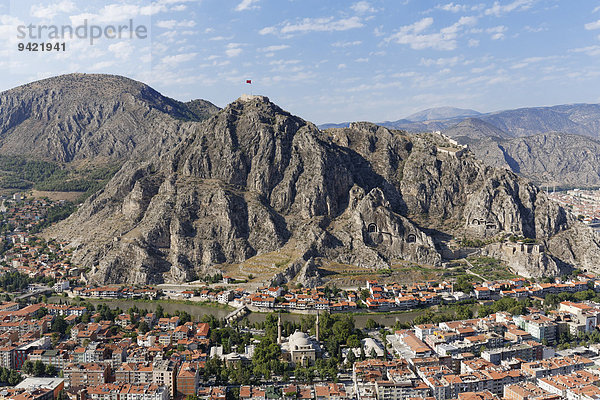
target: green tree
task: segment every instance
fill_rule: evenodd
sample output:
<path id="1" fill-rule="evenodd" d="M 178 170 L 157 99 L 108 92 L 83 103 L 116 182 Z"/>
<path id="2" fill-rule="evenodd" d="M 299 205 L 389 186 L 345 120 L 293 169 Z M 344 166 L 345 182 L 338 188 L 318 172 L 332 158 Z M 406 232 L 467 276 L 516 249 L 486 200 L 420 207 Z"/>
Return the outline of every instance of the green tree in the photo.
<path id="1" fill-rule="evenodd" d="M 379 325 L 374 319 L 370 318 L 366 321 L 365 327 L 366 329 L 371 330 L 375 329 L 379 327 Z"/>
<path id="2" fill-rule="evenodd" d="M 468 275 L 462 275 L 460 276 L 459 276 L 455 284 L 454 285 L 454 291 L 459 291 L 467 294 L 472 292 L 473 290 L 472 278 Z"/>
<path id="3" fill-rule="evenodd" d="M 356 356 L 353 350 L 351 348 L 347 355 L 347 360 L 350 365 L 353 365 L 356 360 Z"/>
<path id="4" fill-rule="evenodd" d="M 65 320 L 61 315 L 55 317 L 51 325 L 50 331 L 55 332 L 56 332 L 60 334 L 65 333 L 68 326 L 67 322 Z"/>
<path id="5" fill-rule="evenodd" d="M 22 369 L 23 373 L 30 375 L 32 375 L 34 371 L 34 365 L 30 360 L 26 360 L 23 364 Z"/>
<path id="6" fill-rule="evenodd" d="M 56 368 L 52 365 L 46 365 L 44 373 L 45 376 L 52 377 L 56 376 L 57 372 Z"/>
<path id="7" fill-rule="evenodd" d="M 138 329 L 141 334 L 145 334 L 149 331 L 149 327 L 146 321 L 144 320 L 143 320 L 139 323 L 138 328 Z"/>
<path id="8" fill-rule="evenodd" d="M 38 360 L 34 362 L 33 367 L 33 375 L 37 377 L 41 377 L 45 375 L 46 369 L 46 368 L 43 362 L 39 360 Z"/>
<path id="9" fill-rule="evenodd" d="M 361 346 L 361 342 L 357 335 L 355 334 L 353 334 L 349 336 L 346 342 L 346 345 L 350 348 L 357 348 Z"/>

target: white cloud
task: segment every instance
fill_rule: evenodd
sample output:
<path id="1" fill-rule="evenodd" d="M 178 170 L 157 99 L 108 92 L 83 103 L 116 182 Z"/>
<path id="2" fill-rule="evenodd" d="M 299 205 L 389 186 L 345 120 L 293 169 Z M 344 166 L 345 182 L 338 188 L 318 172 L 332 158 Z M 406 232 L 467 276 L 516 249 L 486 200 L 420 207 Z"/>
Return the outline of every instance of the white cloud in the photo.
<path id="1" fill-rule="evenodd" d="M 227 36 L 229 37 L 221 36 L 214 36 L 216 37 L 212 37 L 208 40 L 213 41 L 217 41 L 230 40 L 234 37 L 232 36 Z"/>
<path id="2" fill-rule="evenodd" d="M 532 7 L 537 0 L 515 0 L 510 3 L 505 5 L 501 5 L 500 2 L 496 1 L 494 2 L 493 6 L 485 10 L 485 15 L 491 15 L 500 16 L 507 13 L 514 11 L 521 11 L 526 10 Z"/>
<path id="3" fill-rule="evenodd" d="M 439 5 L 435 7 L 438 9 L 455 13 L 462 11 L 467 11 L 468 7 L 468 6 L 464 5 L 456 4 L 452 2 L 443 5 Z"/>
<path id="4" fill-rule="evenodd" d="M 241 54 L 242 53 L 242 49 L 240 48 L 241 44 L 239 43 L 229 43 L 227 46 L 227 51 L 226 49 L 225 54 L 229 57 L 235 57 Z"/>
<path id="5" fill-rule="evenodd" d="M 271 65 L 291 65 L 298 64 L 302 61 L 298 60 L 274 60 L 269 63 Z"/>
<path id="6" fill-rule="evenodd" d="M 274 34 L 278 31 L 277 30 L 275 27 L 266 27 L 259 30 L 259 34 L 261 35 Z"/>
<path id="7" fill-rule="evenodd" d="M 595 12 L 600 11 L 600 6 L 595 7 L 592 11 L 592 13 L 597 13 Z"/>
<path id="8" fill-rule="evenodd" d="M 180 21 L 172 20 L 161 20 L 156 23 L 156 26 L 160 28 L 168 29 L 172 29 L 180 27 L 186 28 L 190 28 L 196 26 L 196 22 L 192 20 L 184 20 Z"/>
<path id="9" fill-rule="evenodd" d="M 386 41 L 409 45 L 412 49 L 419 50 L 429 48 L 440 50 L 454 50 L 457 46 L 456 40 L 464 26 L 471 26 L 477 23 L 477 17 L 467 17 L 463 16 L 455 23 L 447 27 L 443 28 L 438 32 L 430 33 L 424 33 L 434 22 L 433 18 L 427 17 L 410 25 L 401 27 L 399 31 L 387 38 Z"/>
<path id="10" fill-rule="evenodd" d="M 256 4 L 260 0 L 243 0 L 236 6 L 235 10 L 238 11 L 242 11 L 259 8 Z"/>
<path id="11" fill-rule="evenodd" d="M 475 74 L 477 74 L 488 71 L 495 68 L 495 64 L 491 64 L 486 66 L 480 67 L 475 67 L 471 69 L 471 72 Z"/>
<path id="12" fill-rule="evenodd" d="M 348 47 L 355 46 L 362 44 L 362 41 L 358 41 L 344 42 L 339 41 L 332 43 L 333 48 L 334 47 L 339 47 L 344 48 Z"/>
<path id="13" fill-rule="evenodd" d="M 260 48 L 259 51 L 264 52 L 273 52 L 277 51 L 284 50 L 291 47 L 288 45 L 271 45 L 273 46 L 269 46 L 262 48 Z"/>
<path id="14" fill-rule="evenodd" d="M 113 53 L 115 57 L 122 59 L 127 59 L 132 53 L 134 49 L 133 45 L 128 41 L 123 41 L 115 43 L 108 46 L 108 50 Z"/>
<path id="15" fill-rule="evenodd" d="M 585 24 L 584 26 L 586 30 L 591 30 L 600 29 L 600 20 L 597 20 L 597 21 Z"/>
<path id="16" fill-rule="evenodd" d="M 377 10 L 376 9 L 372 7 L 370 3 L 366 1 L 360 1 L 358 2 L 353 4 L 351 7 L 352 10 L 359 14 L 372 13 L 376 12 Z"/>
<path id="17" fill-rule="evenodd" d="M 343 69 L 347 68 L 347 65 L 343 63 L 339 64 L 338 64 L 337 68 L 339 69 Z"/>
<path id="18" fill-rule="evenodd" d="M 456 56 L 450 58 L 446 58 L 430 59 L 422 58 L 420 62 L 420 65 L 427 66 L 432 66 L 434 65 L 439 67 L 443 67 L 454 66 L 460 62 L 461 60 L 462 62 L 462 57 Z"/>
<path id="19" fill-rule="evenodd" d="M 476 39 L 469 39 L 468 43 L 468 47 L 477 47 L 479 45 L 480 41 Z"/>
<path id="20" fill-rule="evenodd" d="M 545 31 L 549 30 L 548 29 L 546 26 L 542 26 L 534 27 L 528 25 L 524 27 L 524 29 L 525 31 L 533 33 L 537 33 Z"/>
<path id="21" fill-rule="evenodd" d="M 185 54 L 180 54 L 168 56 L 163 57 L 161 61 L 163 65 L 164 64 L 168 66 L 174 66 L 178 64 L 190 61 L 196 57 L 197 53 L 187 53 Z"/>
<path id="22" fill-rule="evenodd" d="M 58 3 L 54 4 L 50 4 L 46 6 L 40 4 L 31 6 L 30 11 L 31 15 L 38 18 L 53 19 L 58 13 L 68 13 L 72 12 L 76 10 L 75 4 L 71 1 L 67 0 L 63 0 Z"/>
<path id="23" fill-rule="evenodd" d="M 481 4 L 470 5 L 460 4 L 451 2 L 444 4 L 439 4 L 434 8 L 437 9 L 454 13 L 470 11 L 480 11 L 485 8 L 485 4 L 479 3 Z"/>
<path id="24" fill-rule="evenodd" d="M 513 65 L 509 68 L 514 69 L 519 69 L 524 68 L 532 64 L 537 63 L 544 61 L 549 61 L 554 60 L 558 58 L 558 56 L 549 56 L 545 57 L 529 57 L 522 60 L 516 64 Z"/>
<path id="25" fill-rule="evenodd" d="M 594 46 L 589 46 L 580 48 L 576 48 L 569 51 L 576 53 L 584 53 L 590 56 L 596 56 L 600 55 L 600 46 L 598 45 L 592 45 Z"/>
<path id="26" fill-rule="evenodd" d="M 141 16 L 150 16 L 171 10 L 168 6 L 172 4 L 188 2 L 193 0 L 158 0 L 149 5 L 143 6 L 132 4 L 109 4 L 103 7 L 96 13 L 84 13 L 70 16 L 71 23 L 75 25 L 81 25 L 86 18 L 89 22 L 100 23 L 116 23 L 129 20 Z"/>
<path id="27" fill-rule="evenodd" d="M 497 40 L 504 39 L 505 35 L 504 34 L 507 30 L 506 26 L 501 25 L 499 26 L 494 27 L 490 28 L 487 28 L 486 31 L 487 33 L 491 34 L 491 39 L 493 40 Z"/>
<path id="28" fill-rule="evenodd" d="M 90 68 L 91 71 L 105 69 L 111 67 L 116 63 L 113 61 L 102 61 L 92 65 Z"/>
<path id="29" fill-rule="evenodd" d="M 225 50 L 225 54 L 229 57 L 233 57 L 237 56 L 241 54 L 243 50 L 240 48 L 234 48 L 230 49 Z"/>
<path id="30" fill-rule="evenodd" d="M 359 28 L 364 26 L 359 17 L 353 17 L 338 19 L 337 20 L 332 17 L 326 17 L 322 18 L 305 18 L 296 23 L 285 22 L 281 28 L 273 27 L 265 27 L 258 32 L 262 35 L 279 33 L 289 35 L 289 34 L 313 32 L 321 32 L 344 31 L 352 29 Z"/>

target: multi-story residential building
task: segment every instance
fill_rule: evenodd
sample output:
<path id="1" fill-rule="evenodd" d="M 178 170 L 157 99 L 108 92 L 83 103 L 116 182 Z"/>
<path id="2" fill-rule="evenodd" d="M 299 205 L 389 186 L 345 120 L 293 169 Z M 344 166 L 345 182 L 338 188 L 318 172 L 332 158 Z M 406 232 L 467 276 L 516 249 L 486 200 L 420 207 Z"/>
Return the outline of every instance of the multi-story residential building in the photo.
<path id="1" fill-rule="evenodd" d="M 326 384 L 315 384 L 315 400 L 347 400 L 348 398 L 344 384 L 334 383 L 330 383 Z"/>
<path id="2" fill-rule="evenodd" d="M 152 382 L 157 385 L 162 386 L 167 386 L 172 397 L 175 397 L 176 384 L 177 368 L 174 362 L 167 360 L 158 360 L 153 362 L 152 378 Z"/>
<path id="3" fill-rule="evenodd" d="M 178 394 L 183 396 L 192 395 L 196 395 L 199 385 L 199 371 L 198 364 L 190 362 L 184 362 L 179 368 L 177 375 L 176 386 Z"/>
<path id="4" fill-rule="evenodd" d="M 537 379 L 553 375 L 560 375 L 569 374 L 575 371 L 594 365 L 593 361 L 587 358 L 576 355 L 566 357 L 558 357 L 526 363 L 521 366 L 521 370 L 526 374 Z"/>
<path id="5" fill-rule="evenodd" d="M 258 387 L 246 386 L 241 386 L 240 389 L 239 396 L 240 400 L 266 400 L 265 390 Z"/>
<path id="6" fill-rule="evenodd" d="M 429 397 L 431 392 L 430 388 L 425 383 L 421 381 L 408 380 L 403 382 L 383 381 L 375 381 L 375 389 L 379 400 L 402 400 L 413 397 L 418 398 L 422 398 Z"/>
<path id="7" fill-rule="evenodd" d="M 542 389 L 538 386 L 531 382 L 522 382 L 518 384 L 509 385 L 504 388 L 504 399 L 509 400 L 559 400 L 562 398 L 560 396 L 554 395 Z"/>
<path id="8" fill-rule="evenodd" d="M 107 383 L 110 376 L 110 368 L 107 364 L 93 363 L 89 363 L 85 364 L 69 364 L 64 368 L 65 387 L 83 387 L 99 385 L 105 383 Z"/>
<path id="9" fill-rule="evenodd" d="M 214 386 L 212 387 L 202 387 L 198 389 L 197 396 L 200 400 L 226 400 L 227 387 L 223 386 Z"/>
<path id="10" fill-rule="evenodd" d="M 139 385 L 114 383 L 106 383 L 106 384 L 90 387 L 87 390 L 88 397 L 92 400 L 169 400 L 169 391 L 167 387 L 153 384 L 143 384 Z"/>
<path id="11" fill-rule="evenodd" d="M 61 350 L 35 350 L 28 355 L 28 360 L 32 362 L 38 361 L 38 360 L 47 365 L 51 365 L 60 370 L 63 370 L 65 366 L 69 363 L 69 355 L 67 351 Z"/>
<path id="12" fill-rule="evenodd" d="M 10 345 L 6 346 L 0 347 L 0 366 L 9 369 L 15 369 L 15 346 Z"/>
<path id="13" fill-rule="evenodd" d="M 555 343 L 557 339 L 557 324 L 549 317 L 539 314 L 532 314 L 528 315 L 523 315 L 513 318 L 517 326 L 530 334 L 535 340 L 540 342 L 545 341 L 549 343 Z"/>
<path id="14" fill-rule="evenodd" d="M 115 372 L 115 381 L 119 383 L 141 384 L 152 383 L 153 381 L 152 365 L 145 363 L 123 363 Z"/>
<path id="15" fill-rule="evenodd" d="M 594 373 L 583 370 L 579 370 L 567 375 L 555 375 L 550 377 L 540 378 L 536 380 L 537 385 L 542 389 L 563 398 L 573 399 L 579 397 L 573 392 L 590 386 L 597 388 L 600 383 L 600 377 Z"/>

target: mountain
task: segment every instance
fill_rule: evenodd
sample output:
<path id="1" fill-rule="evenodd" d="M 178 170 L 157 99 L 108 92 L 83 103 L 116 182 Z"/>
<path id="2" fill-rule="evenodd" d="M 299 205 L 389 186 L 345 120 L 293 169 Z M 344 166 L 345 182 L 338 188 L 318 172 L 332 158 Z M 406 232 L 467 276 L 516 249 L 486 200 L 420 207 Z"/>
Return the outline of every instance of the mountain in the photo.
<path id="1" fill-rule="evenodd" d="M 84 160 L 93 162 L 122 161 L 136 155 L 142 155 L 155 150 L 158 146 L 178 142 L 187 126 L 185 121 L 200 121 L 217 112 L 218 108 L 206 101 L 198 100 L 185 104 L 162 95 L 145 84 L 121 76 L 86 74 L 71 74 L 38 81 L 0 93 L 0 155 L 17 155 L 67 163 Z"/>
<path id="2" fill-rule="evenodd" d="M 88 199 L 73 215 L 46 231 L 44 236 L 65 239 L 75 248 L 73 261 L 91 269 L 88 278 L 97 283 L 124 282 L 133 283 L 185 281 L 230 264 L 243 263 L 250 258 L 274 252 L 293 254 L 285 273 L 277 276 L 278 284 L 293 279 L 312 285 L 321 282 L 316 270 L 327 261 L 373 269 L 384 268 L 399 259 L 435 266 L 454 253 L 449 246 L 453 237 L 491 239 L 510 232 L 538 240 L 536 253 L 514 248 L 511 259 L 519 259 L 520 272 L 531 276 L 558 275 L 575 266 L 594 269 L 600 260 L 600 241 L 589 229 L 548 198 L 536 186 L 509 171 L 486 166 L 468 151 L 436 134 L 410 135 L 368 123 L 353 123 L 349 127 L 320 131 L 315 125 L 285 111 L 262 96 L 244 96 L 203 122 L 191 124 L 185 138 L 142 162 L 127 162 L 103 189 Z M 509 251 L 501 247 L 488 250 L 506 259 Z M 587 237 L 586 246 L 579 246 L 578 237 Z"/>
<path id="3" fill-rule="evenodd" d="M 536 107 L 502 111 L 481 115 L 479 118 L 512 136 L 529 136 L 543 133 L 556 132 L 588 136 L 596 138 L 600 137 L 600 104 L 574 104 L 548 107 Z"/>
<path id="4" fill-rule="evenodd" d="M 455 139 L 464 144 L 470 144 L 482 139 L 507 138 L 512 137 L 500 129 L 489 123 L 477 118 L 468 118 L 448 128 L 443 130 L 443 133 Z"/>
<path id="5" fill-rule="evenodd" d="M 587 187 L 600 186 L 600 141 L 586 136 L 555 133 L 550 133 L 524 137 L 504 139 L 496 137 L 487 139 L 471 140 L 469 146 L 476 156 L 484 161 L 489 165 L 508 168 L 542 185 L 550 185 Z M 464 137 L 457 139 L 465 142 Z"/>
<path id="6" fill-rule="evenodd" d="M 436 108 L 430 108 L 410 115 L 403 119 L 413 122 L 419 122 L 437 120 L 441 120 L 454 119 L 464 117 L 472 117 L 480 115 L 481 113 L 477 111 L 469 109 L 465 109 L 450 107 L 438 107 Z"/>
<path id="7" fill-rule="evenodd" d="M 468 117 L 474 117 L 482 114 L 477 111 L 468 109 L 464 109 L 452 107 L 438 107 L 436 108 L 431 108 L 412 114 L 405 118 L 393 121 L 378 122 L 377 125 L 385 126 L 389 128 L 406 130 L 412 132 L 420 132 L 444 129 L 451 124 L 456 122 L 457 119 Z M 318 126 L 320 129 L 341 128 L 349 127 L 350 122 L 343 122 L 341 123 L 326 123 Z"/>
<path id="8" fill-rule="evenodd" d="M 441 131 L 461 143 L 469 146 L 476 156 L 489 165 L 507 168 L 540 184 L 554 184 L 565 187 L 587 187 L 600 185 L 597 163 L 600 153 L 597 140 L 600 139 L 600 104 L 573 104 L 548 107 L 533 107 L 482 114 L 475 117 L 440 120 L 437 116 L 429 116 L 425 111 L 416 116 L 421 121 L 409 121 L 409 118 L 391 122 L 384 122 L 380 125 L 411 132 Z"/>
<path id="9" fill-rule="evenodd" d="M 476 119 L 485 122 L 509 137 L 529 136 L 543 133 L 556 132 L 588 136 L 596 138 L 600 138 L 600 104 L 569 104 L 546 107 L 532 107 L 486 113 L 480 113 L 476 111 L 447 107 L 428 109 L 399 120 L 381 122 L 376 124 L 390 128 L 405 130 L 409 132 L 422 132 L 440 130 L 447 130 L 465 121 Z M 334 127 L 348 127 L 349 121 L 341 124 L 324 124 L 319 127 L 323 129 Z"/>
<path id="10" fill-rule="evenodd" d="M 391 129 L 395 129 L 402 130 L 413 133 L 428 132 L 440 131 L 445 129 L 450 126 L 457 122 L 454 120 L 444 120 L 446 121 L 438 120 L 426 121 L 418 122 L 410 121 L 406 119 L 403 119 L 395 121 L 386 121 L 377 124 Z"/>
<path id="11" fill-rule="evenodd" d="M 328 123 L 317 126 L 320 128 L 318 129 L 323 129 L 338 128 L 345 128 L 349 126 L 350 124 L 350 122 L 344 122 L 340 123 Z"/>

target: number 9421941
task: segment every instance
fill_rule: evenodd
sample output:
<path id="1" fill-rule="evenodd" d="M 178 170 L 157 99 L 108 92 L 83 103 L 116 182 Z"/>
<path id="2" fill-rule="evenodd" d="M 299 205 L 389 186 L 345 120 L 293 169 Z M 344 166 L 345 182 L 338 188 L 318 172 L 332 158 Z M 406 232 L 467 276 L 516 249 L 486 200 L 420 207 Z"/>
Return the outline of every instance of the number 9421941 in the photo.
<path id="1" fill-rule="evenodd" d="M 66 43 L 62 42 L 53 43 L 47 42 L 30 42 L 24 43 L 22 42 L 17 44 L 18 51 L 41 52 L 64 51 L 66 50 Z"/>

